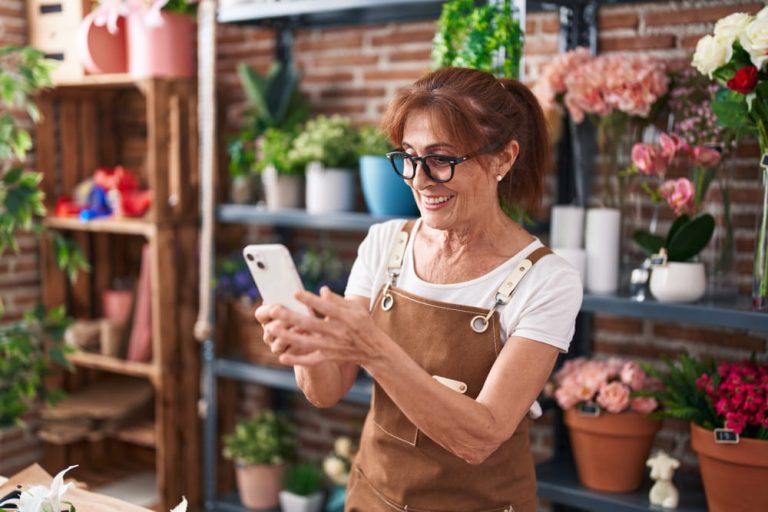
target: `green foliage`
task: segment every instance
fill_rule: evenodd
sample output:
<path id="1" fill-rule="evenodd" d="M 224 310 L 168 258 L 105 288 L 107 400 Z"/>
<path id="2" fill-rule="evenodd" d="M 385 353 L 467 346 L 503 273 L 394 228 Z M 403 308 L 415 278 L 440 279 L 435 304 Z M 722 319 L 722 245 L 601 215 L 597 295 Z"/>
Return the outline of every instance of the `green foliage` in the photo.
<path id="1" fill-rule="evenodd" d="M 38 396 L 52 404 L 58 397 L 58 393 L 47 391 L 43 385 L 43 378 L 50 373 L 50 362 L 63 367 L 71 369 L 71 365 L 64 356 L 72 350 L 63 344 L 63 334 L 68 324 L 63 307 L 56 308 L 47 312 L 41 305 L 26 314 L 21 322 L 0 327 L 0 427 L 17 424 L 23 425 L 21 417 L 33 407 Z"/>
<path id="2" fill-rule="evenodd" d="M 714 232 L 715 224 L 714 218 L 708 212 L 697 216 L 692 219 L 684 214 L 676 218 L 669 231 L 666 240 L 660 237 L 644 231 L 636 231 L 633 236 L 634 241 L 645 251 L 648 256 L 658 253 L 662 248 L 666 248 L 668 261 L 685 262 L 690 260 L 701 252 L 709 242 Z"/>
<path id="3" fill-rule="evenodd" d="M 294 426 L 282 415 L 270 410 L 266 410 L 249 420 L 242 420 L 236 425 L 234 433 L 224 436 L 224 457 L 230 460 L 238 460 L 250 465 L 280 465 L 295 457 L 296 437 Z"/>
<path id="4" fill-rule="evenodd" d="M 271 165 L 275 167 L 279 174 L 292 175 L 304 174 L 305 162 L 299 160 L 295 152 L 292 150 L 294 142 L 297 136 L 294 130 L 286 130 L 275 128 L 268 128 L 259 140 L 257 144 L 258 160 L 256 166 L 257 172 L 262 172 L 267 166 Z"/>
<path id="5" fill-rule="evenodd" d="M 284 490 L 300 496 L 309 496 L 322 490 L 323 485 L 323 476 L 321 471 L 316 465 L 309 463 L 295 464 L 287 469 L 284 479 Z"/>
<path id="6" fill-rule="evenodd" d="M 356 168 L 358 160 L 358 131 L 353 127 L 349 118 L 338 115 L 327 116 L 321 115 L 306 122 L 302 130 L 294 141 L 289 157 L 293 161 L 305 165 L 312 161 L 318 161 L 328 168 Z"/>
<path id="7" fill-rule="evenodd" d="M 444 4 L 438 23 L 438 28 L 433 42 L 432 59 L 433 69 L 450 66 L 459 66 L 483 70 L 491 73 L 498 77 L 517 78 L 519 74 L 519 64 L 521 59 L 523 46 L 523 34 L 512 0 L 500 0 L 496 2 L 488 2 L 481 6 L 475 6 L 474 0 L 453 0 Z"/>
<path id="8" fill-rule="evenodd" d="M 190 15 L 195 14 L 197 7 L 197 2 L 192 2 L 188 0 L 169 0 L 163 8 L 162 10 L 182 14 L 186 14 Z"/>
<path id="9" fill-rule="evenodd" d="M 389 140 L 381 130 L 374 126 L 365 126 L 359 129 L 357 152 L 359 156 L 383 156 L 388 152 L 392 150 L 392 145 Z"/>
<path id="10" fill-rule="evenodd" d="M 337 293 L 343 293 L 346 282 L 343 265 L 337 254 L 329 250 L 318 251 L 314 249 L 308 249 L 301 257 L 297 264 L 297 269 L 301 277 L 305 289 L 312 291 L 318 292 L 321 286 L 326 285 Z"/>
<path id="11" fill-rule="evenodd" d="M 663 371 L 645 363 L 640 363 L 647 374 L 659 380 L 664 387 L 660 390 L 635 392 L 640 396 L 650 396 L 656 399 L 662 407 L 652 415 L 693 422 L 707 429 L 712 429 L 718 426 L 717 414 L 705 391 L 697 388 L 696 381 L 702 374 L 710 374 L 715 380 L 715 388 L 719 383 L 719 376 L 716 370 L 716 363 L 712 360 L 700 361 L 682 353 L 676 361 L 665 356 L 661 357 L 664 367 Z"/>

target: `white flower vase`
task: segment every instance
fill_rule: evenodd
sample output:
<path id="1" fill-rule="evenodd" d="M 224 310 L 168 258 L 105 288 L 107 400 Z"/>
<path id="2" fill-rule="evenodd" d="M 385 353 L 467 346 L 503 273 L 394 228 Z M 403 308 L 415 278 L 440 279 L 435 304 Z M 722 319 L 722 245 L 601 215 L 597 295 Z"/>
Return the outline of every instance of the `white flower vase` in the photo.
<path id="1" fill-rule="evenodd" d="M 350 169 L 327 168 L 318 162 L 310 162 L 306 169 L 306 208 L 309 213 L 315 214 L 348 211 L 352 211 L 354 207 L 355 191 L 355 173 Z"/>
<path id="2" fill-rule="evenodd" d="M 317 492 L 308 496 L 302 496 L 283 490 L 279 494 L 280 505 L 282 512 L 321 512 L 324 496 L 322 492 Z"/>
<path id="3" fill-rule="evenodd" d="M 302 190 L 303 180 L 301 176 L 295 175 L 284 175 L 279 173 L 274 166 L 269 165 L 262 171 L 262 182 L 264 190 L 266 204 L 268 210 L 276 210 L 290 208 L 300 208 L 302 200 Z"/>
<path id="4" fill-rule="evenodd" d="M 700 262 L 667 262 L 666 264 L 653 266 L 650 281 L 650 290 L 653 296 L 660 302 L 694 302 L 702 298 L 706 290 L 706 276 L 704 264 Z"/>

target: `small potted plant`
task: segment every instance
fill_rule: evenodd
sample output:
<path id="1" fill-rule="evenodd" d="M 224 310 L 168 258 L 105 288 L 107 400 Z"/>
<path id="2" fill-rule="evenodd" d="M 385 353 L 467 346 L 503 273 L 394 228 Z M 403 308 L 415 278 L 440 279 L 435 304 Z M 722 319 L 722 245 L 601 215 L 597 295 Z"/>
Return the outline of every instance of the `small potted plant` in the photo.
<path id="1" fill-rule="evenodd" d="M 295 162 L 300 162 L 306 164 L 306 208 L 309 213 L 322 213 L 344 211 L 350 211 L 354 208 L 355 190 L 355 178 L 353 170 L 357 163 L 357 130 L 353 127 L 349 118 L 338 115 L 328 116 L 322 115 L 308 121 L 294 141 L 288 158 Z"/>
<path id="2" fill-rule="evenodd" d="M 395 173 L 385 154 L 393 148 L 385 135 L 377 128 L 373 126 L 365 126 L 360 129 L 357 151 L 359 156 L 360 177 L 364 200 L 370 212 L 377 216 L 416 216 L 418 212 L 411 190 L 403 179 Z"/>
<path id="3" fill-rule="evenodd" d="M 241 501 L 244 506 L 257 509 L 274 507 L 278 504 L 281 485 L 287 462 L 294 457 L 296 446 L 295 428 L 285 417 L 271 410 L 265 410 L 250 420 L 241 420 L 235 427 L 234 432 L 225 436 L 223 453 L 225 458 L 234 462 L 238 489 Z"/>
<path id="4" fill-rule="evenodd" d="M 343 294 L 348 276 L 343 264 L 336 253 L 327 249 L 321 251 L 311 248 L 301 254 L 297 262 L 297 269 L 300 275 L 305 289 L 318 293 L 322 286 L 327 286 L 336 293 Z"/>
<path id="5" fill-rule="evenodd" d="M 253 174 L 255 170 L 255 141 L 251 134 L 250 130 L 244 130 L 239 136 L 230 141 L 227 147 L 228 159 L 228 168 L 230 180 L 229 193 L 229 200 L 237 204 L 246 204 L 251 202 L 254 197 L 254 185 Z"/>
<path id="6" fill-rule="evenodd" d="M 711 359 L 700 360 L 684 354 L 675 359 L 663 358 L 664 367 L 659 368 L 643 365 L 648 374 L 658 379 L 664 385 L 659 389 L 641 393 L 657 400 L 661 406 L 658 416 L 684 420 L 690 423 L 692 448 L 697 453 L 709 511 L 722 512 L 737 510 L 768 510 L 768 448 L 768 364 L 754 360 L 731 363 L 717 363 Z"/>
<path id="7" fill-rule="evenodd" d="M 283 512 L 320 512 L 323 502 L 324 495 L 323 491 L 322 472 L 316 465 L 309 463 L 303 463 L 289 467 L 284 477 L 284 486 L 279 495 L 280 505 Z"/>
<path id="8" fill-rule="evenodd" d="M 305 162 L 297 158 L 292 149 L 296 136 L 293 130 L 287 130 L 276 128 L 268 128 L 257 141 L 257 161 L 256 170 L 261 173 L 267 207 L 271 210 L 302 207 Z"/>
<path id="9" fill-rule="evenodd" d="M 641 486 L 645 465 L 656 434 L 662 423 L 649 415 L 657 408 L 657 401 L 651 397 L 639 396 L 638 392 L 652 388 L 655 384 L 635 362 L 620 358 L 590 359 L 579 357 L 568 361 L 554 375 L 554 379 L 547 387 L 548 394 L 552 394 L 564 412 L 564 420 L 568 428 L 578 475 L 583 486 L 605 492 L 632 492 Z"/>

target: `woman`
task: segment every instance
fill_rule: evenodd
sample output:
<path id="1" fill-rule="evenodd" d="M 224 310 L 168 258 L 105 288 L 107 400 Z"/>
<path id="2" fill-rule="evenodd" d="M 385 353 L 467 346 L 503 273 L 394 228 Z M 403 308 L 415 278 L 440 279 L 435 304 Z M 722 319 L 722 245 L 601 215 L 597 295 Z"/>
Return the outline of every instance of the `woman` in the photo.
<path id="1" fill-rule="evenodd" d="M 535 471 L 528 441 L 528 412 L 537 413 L 536 398 L 549 376 L 559 352 L 567 350 L 583 294 L 577 272 L 502 212 L 501 200 L 531 208 L 539 204 L 543 175 L 550 162 L 545 121 L 537 101 L 523 84 L 475 70 L 449 67 L 429 74 L 393 101 L 383 121 L 391 140 L 402 149 L 386 155 L 411 188 L 422 217 L 414 222 L 392 221 L 373 226 L 361 245 L 343 298 L 324 289 L 317 295 L 301 291 L 296 297 L 319 314 L 318 319 L 301 316 L 273 304 L 260 307 L 255 314 L 265 330 L 264 340 L 285 364 L 295 365 L 297 381 L 309 401 L 319 407 L 331 407 L 347 393 L 361 366 L 374 378 L 374 395 L 349 481 L 346 511 L 536 511 Z"/>

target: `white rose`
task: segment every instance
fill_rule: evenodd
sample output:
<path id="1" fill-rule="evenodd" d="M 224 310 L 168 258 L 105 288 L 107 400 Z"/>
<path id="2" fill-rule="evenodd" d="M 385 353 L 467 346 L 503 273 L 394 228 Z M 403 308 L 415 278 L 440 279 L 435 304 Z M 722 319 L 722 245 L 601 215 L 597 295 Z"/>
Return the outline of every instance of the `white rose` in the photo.
<path id="1" fill-rule="evenodd" d="M 342 461 L 334 457 L 330 457 L 325 459 L 323 463 L 323 469 L 326 475 L 335 483 L 342 485 L 346 484 L 348 476 L 345 471 L 345 467 Z"/>
<path id="2" fill-rule="evenodd" d="M 334 444 L 334 452 L 338 455 L 349 459 L 352 455 L 352 442 L 350 438 L 346 437 L 339 437 Z"/>
<path id="3" fill-rule="evenodd" d="M 717 21 L 714 30 L 714 36 L 724 38 L 730 45 L 738 38 L 753 19 L 753 17 L 745 13 L 735 13 Z"/>
<path id="4" fill-rule="evenodd" d="M 750 55 L 752 63 L 760 70 L 768 58 L 768 29 L 768 15 L 759 18 L 757 18 L 748 25 L 740 37 L 740 42 L 742 46 Z"/>
<path id="5" fill-rule="evenodd" d="M 761 19 L 767 17 L 768 17 L 768 6 L 766 6 L 760 11 L 756 14 L 756 19 Z"/>
<path id="6" fill-rule="evenodd" d="M 731 59 L 733 52 L 732 45 L 721 37 L 706 35 L 699 40 L 692 61 L 692 65 L 698 69 L 702 74 L 706 74 L 711 78 L 714 71 L 725 64 Z"/>

